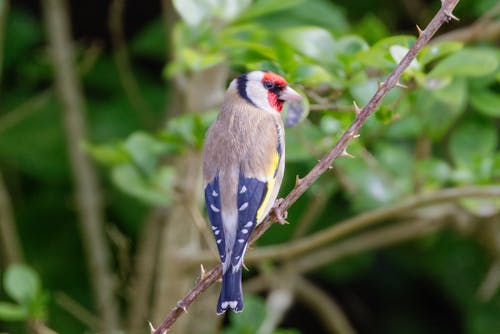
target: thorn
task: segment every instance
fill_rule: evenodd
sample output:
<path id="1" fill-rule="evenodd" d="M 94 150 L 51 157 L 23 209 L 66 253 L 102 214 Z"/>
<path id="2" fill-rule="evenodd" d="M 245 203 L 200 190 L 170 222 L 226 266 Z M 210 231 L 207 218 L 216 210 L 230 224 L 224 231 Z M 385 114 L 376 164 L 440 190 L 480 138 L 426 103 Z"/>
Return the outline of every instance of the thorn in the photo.
<path id="1" fill-rule="evenodd" d="M 200 264 L 200 280 L 204 280 L 206 277 L 206 271 L 203 265 L 204 264 Z"/>
<path id="2" fill-rule="evenodd" d="M 348 137 L 350 137 L 352 139 L 358 138 L 360 137 L 359 133 L 350 132 L 348 135 Z"/>
<path id="3" fill-rule="evenodd" d="M 152 334 L 156 331 L 156 330 L 150 321 L 148 321 L 149 326 L 151 333 Z"/>
<path id="4" fill-rule="evenodd" d="M 396 87 L 405 88 L 403 89 L 408 89 L 409 87 L 403 84 L 398 81 L 395 85 Z"/>
<path id="5" fill-rule="evenodd" d="M 331 164 L 329 167 L 328 165 L 328 170 L 333 170 L 334 168 Z"/>
<path id="6" fill-rule="evenodd" d="M 454 13 L 450 12 L 452 11 L 446 10 L 444 12 L 447 17 L 447 20 L 450 21 L 452 19 L 458 21 L 460 21 L 459 18 L 452 14 Z"/>
<path id="7" fill-rule="evenodd" d="M 302 179 L 297 175 L 296 174 L 295 183 L 296 188 L 302 181 Z"/>
<path id="8" fill-rule="evenodd" d="M 423 31 L 418 25 L 417 23 L 416 27 L 418 34 L 419 38 L 421 35 L 422 37 Z"/>
<path id="9" fill-rule="evenodd" d="M 249 268 L 244 264 L 246 263 L 242 263 L 242 267 L 247 271 L 249 271 Z"/>
<path id="10" fill-rule="evenodd" d="M 182 309 L 185 313 L 189 313 L 187 312 L 187 308 L 184 304 L 183 306 L 182 300 L 178 302 L 176 306 L 176 307 Z"/>
<path id="11" fill-rule="evenodd" d="M 354 156 L 350 154 L 345 150 L 347 149 L 344 149 L 340 155 L 341 156 L 345 157 L 354 158 Z"/>
<path id="12" fill-rule="evenodd" d="M 354 109 L 355 114 L 358 115 L 359 115 L 360 111 L 361 113 L 361 108 L 357 105 L 356 101 L 353 101 Z"/>
<path id="13" fill-rule="evenodd" d="M 383 81 L 377 80 L 377 84 L 379 91 L 381 89 L 385 82 Z"/>

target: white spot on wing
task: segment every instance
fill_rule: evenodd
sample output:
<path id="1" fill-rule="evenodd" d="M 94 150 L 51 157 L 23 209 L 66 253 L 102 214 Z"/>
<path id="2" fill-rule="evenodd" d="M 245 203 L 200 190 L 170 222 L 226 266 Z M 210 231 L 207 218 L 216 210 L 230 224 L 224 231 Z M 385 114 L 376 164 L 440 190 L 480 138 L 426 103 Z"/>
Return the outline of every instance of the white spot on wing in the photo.
<path id="1" fill-rule="evenodd" d="M 245 210 L 248 206 L 248 202 L 243 203 L 239 208 L 239 211 L 241 211 Z"/>
<path id="2" fill-rule="evenodd" d="M 215 230 L 214 233 L 216 235 L 218 235 L 220 232 L 220 230 Z"/>
<path id="3" fill-rule="evenodd" d="M 243 185 L 240 191 L 240 194 L 242 194 L 246 192 L 247 190 L 246 186 L 244 185 Z"/>
<path id="4" fill-rule="evenodd" d="M 248 222 L 243 226 L 247 228 L 248 228 L 252 226 L 254 224 L 252 223 L 254 222 L 250 221 Z"/>
<path id="5" fill-rule="evenodd" d="M 220 212 L 220 209 L 216 207 L 212 204 L 211 203 L 210 207 L 212 210 L 212 211 L 216 212 Z"/>
<path id="6" fill-rule="evenodd" d="M 212 230 L 215 230 L 213 231 L 217 230 L 217 227 L 216 226 L 212 226 Z"/>
<path id="7" fill-rule="evenodd" d="M 221 243 L 222 239 L 217 239 L 216 243 L 219 244 Z"/>
<path id="8" fill-rule="evenodd" d="M 212 195 L 213 197 L 217 197 L 218 195 L 218 193 L 214 190 L 213 189 Z"/>
<path id="9" fill-rule="evenodd" d="M 239 244 L 240 243 L 242 243 L 246 240 L 242 239 L 238 239 Z"/>
<path id="10" fill-rule="evenodd" d="M 242 229 L 242 231 L 240 231 L 244 234 L 247 234 L 248 232 L 248 230 L 246 229 Z M 217 235 L 218 230 L 216 233 Z"/>

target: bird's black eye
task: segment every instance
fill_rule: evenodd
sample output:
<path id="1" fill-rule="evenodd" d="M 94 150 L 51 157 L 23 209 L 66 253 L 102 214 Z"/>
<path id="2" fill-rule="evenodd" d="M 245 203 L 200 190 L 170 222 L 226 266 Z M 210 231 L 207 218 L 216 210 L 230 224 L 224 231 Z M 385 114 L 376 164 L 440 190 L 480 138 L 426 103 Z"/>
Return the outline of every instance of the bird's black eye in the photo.
<path id="1" fill-rule="evenodd" d="M 276 89 L 276 84 L 270 81 L 264 81 L 263 83 L 264 87 L 268 90 L 272 90 Z"/>

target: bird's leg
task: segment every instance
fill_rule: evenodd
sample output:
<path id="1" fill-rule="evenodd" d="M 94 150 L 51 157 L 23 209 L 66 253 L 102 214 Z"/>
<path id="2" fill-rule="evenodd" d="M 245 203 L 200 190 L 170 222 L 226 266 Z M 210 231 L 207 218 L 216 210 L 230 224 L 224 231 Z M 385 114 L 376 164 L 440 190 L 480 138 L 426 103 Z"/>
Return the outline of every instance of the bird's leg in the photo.
<path id="1" fill-rule="evenodd" d="M 286 220 L 288 213 L 287 211 L 283 212 L 281 210 L 279 207 L 281 203 L 282 203 L 284 199 L 282 198 L 280 198 L 275 201 L 275 202 L 272 209 L 276 218 L 279 223 L 283 225 L 285 224 L 289 224 L 288 220 L 287 222 Z"/>

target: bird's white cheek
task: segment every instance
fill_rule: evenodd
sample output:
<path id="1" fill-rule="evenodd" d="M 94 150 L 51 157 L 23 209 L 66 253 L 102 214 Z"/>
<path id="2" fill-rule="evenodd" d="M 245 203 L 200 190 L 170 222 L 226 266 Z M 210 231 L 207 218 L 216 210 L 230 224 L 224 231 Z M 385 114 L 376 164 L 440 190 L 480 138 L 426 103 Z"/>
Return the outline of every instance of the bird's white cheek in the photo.
<path id="1" fill-rule="evenodd" d="M 262 87 L 261 82 L 253 82 L 247 86 L 247 95 L 249 98 L 258 108 L 274 114 L 277 111 L 270 105 L 268 97 L 268 91 Z"/>

